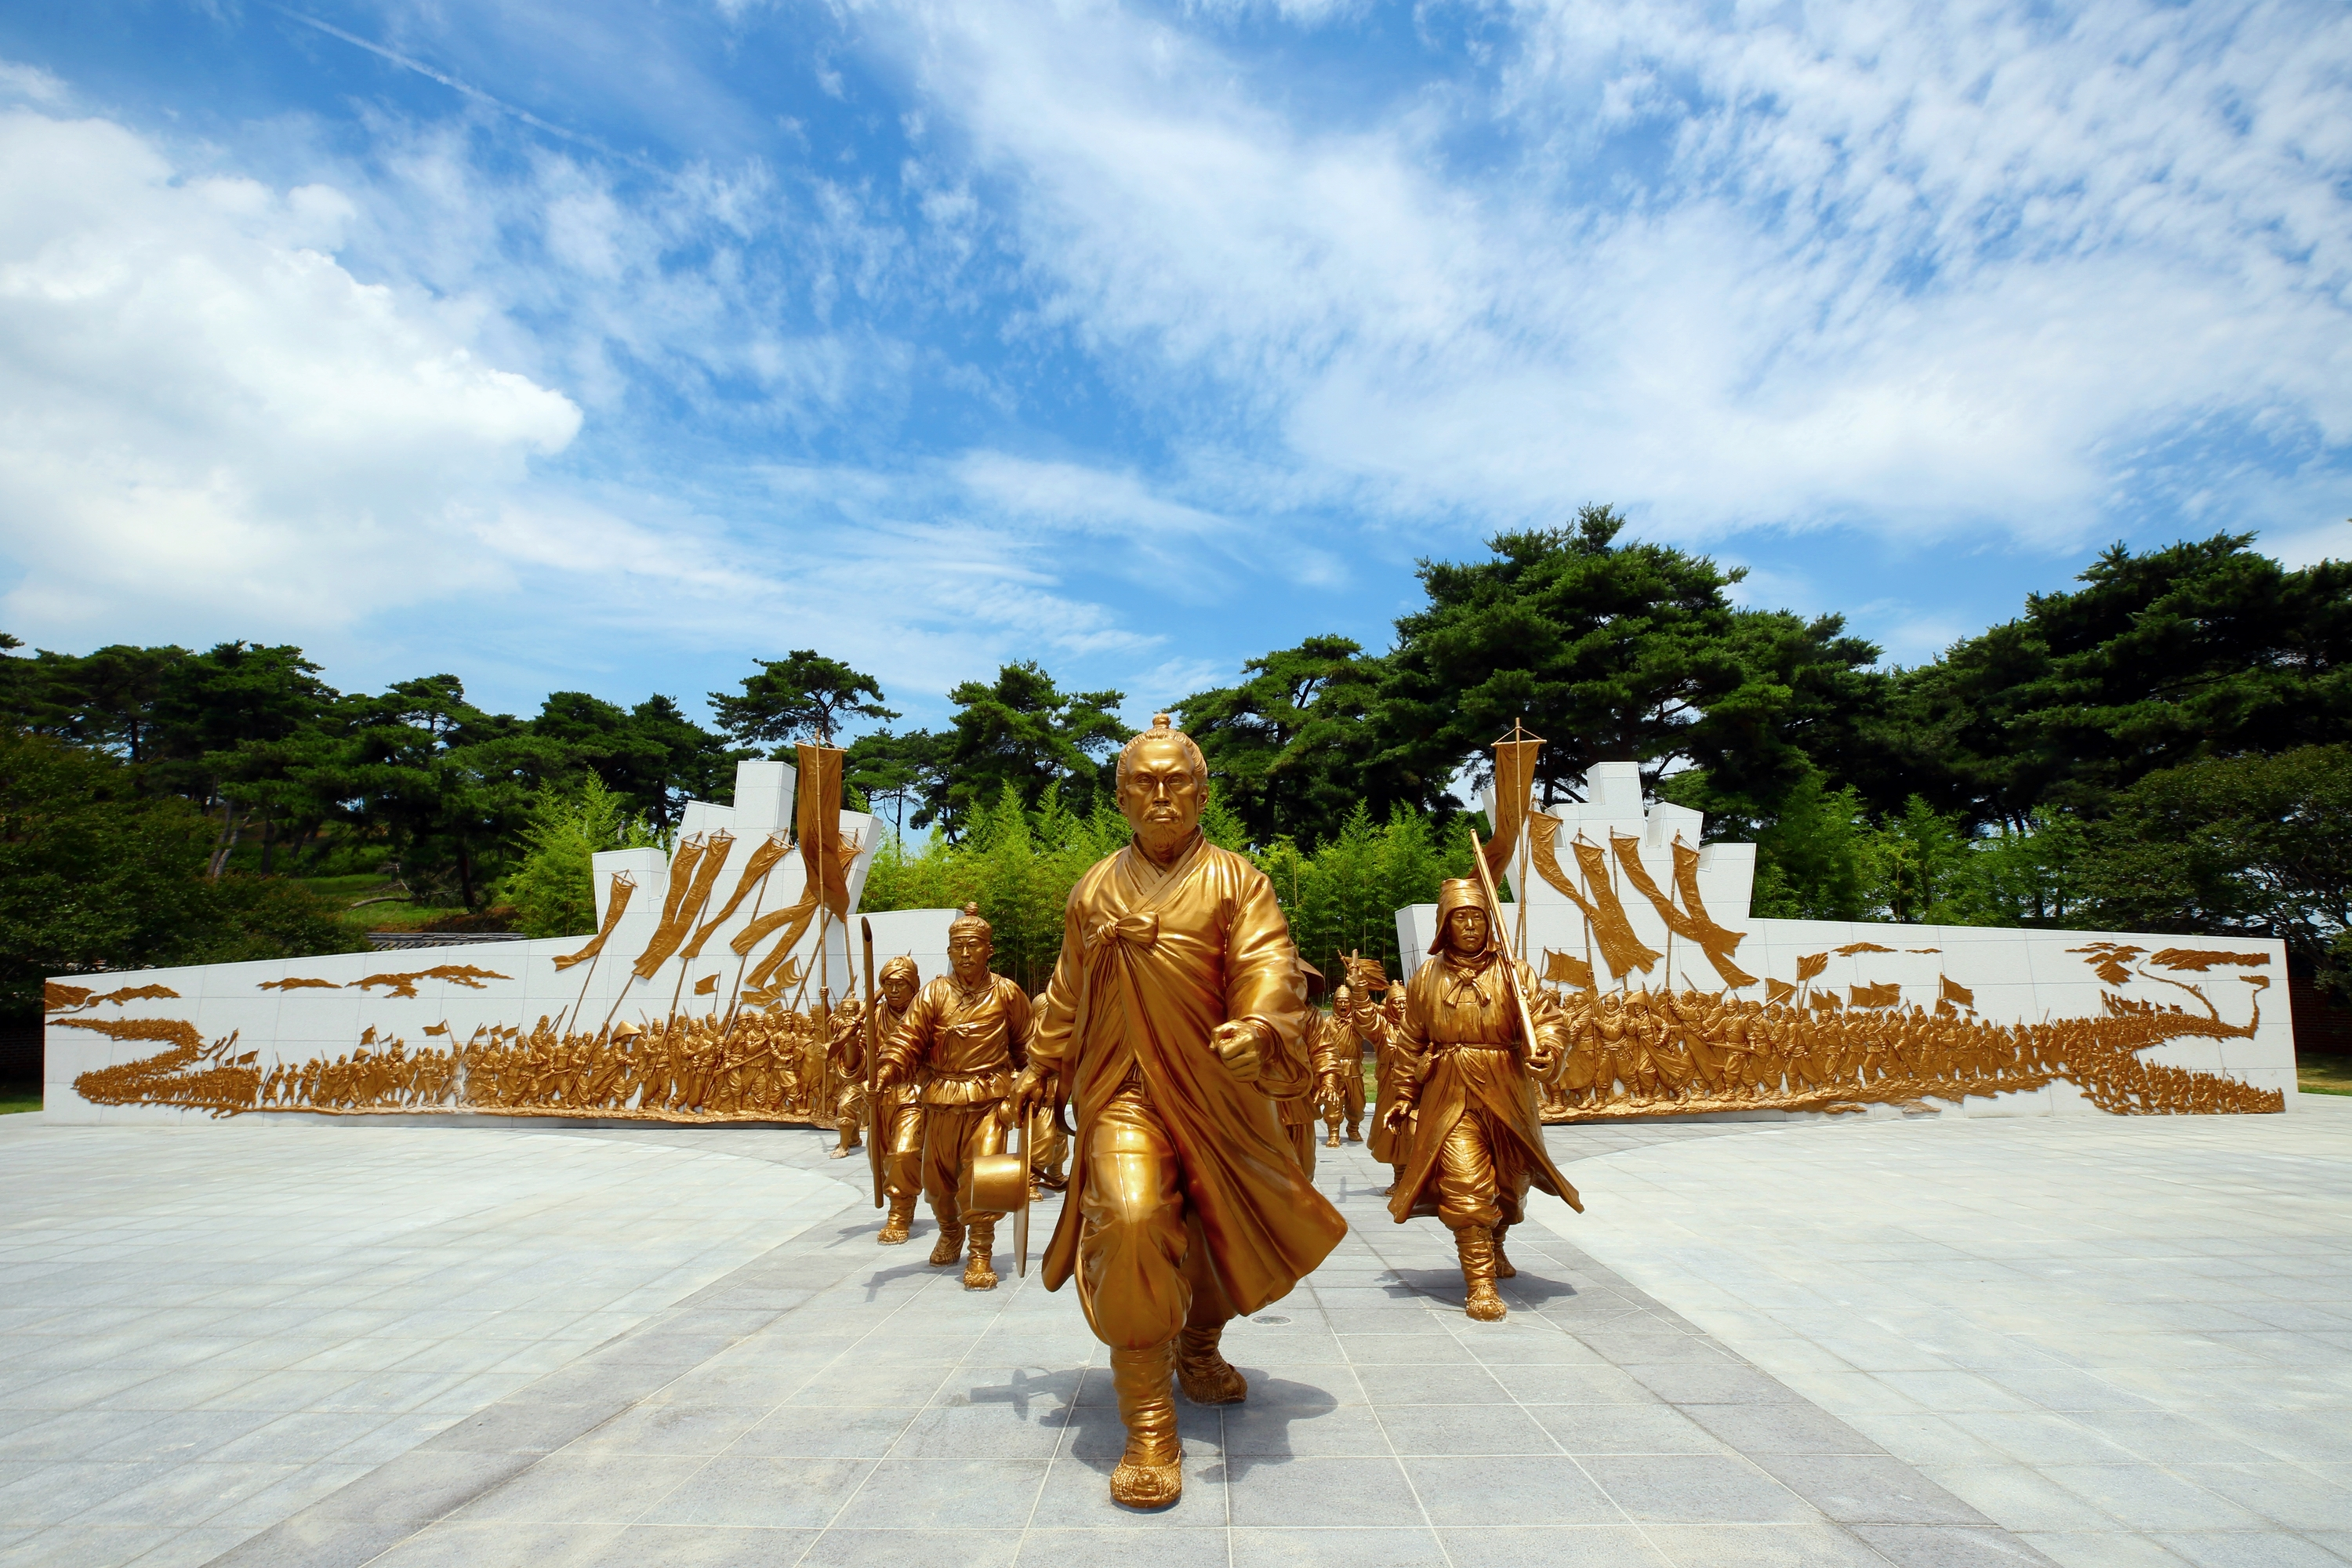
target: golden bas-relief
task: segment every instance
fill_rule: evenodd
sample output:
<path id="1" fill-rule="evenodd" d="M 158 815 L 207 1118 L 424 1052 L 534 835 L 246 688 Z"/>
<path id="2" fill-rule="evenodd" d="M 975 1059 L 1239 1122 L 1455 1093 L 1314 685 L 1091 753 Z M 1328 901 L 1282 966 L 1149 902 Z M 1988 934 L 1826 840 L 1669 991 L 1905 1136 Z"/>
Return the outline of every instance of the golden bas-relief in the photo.
<path id="1" fill-rule="evenodd" d="M 2203 1005 L 2199 1012 L 2104 992 L 2101 1016 L 2003 1025 L 1975 1015 L 1969 990 L 1945 979 L 1934 1007 L 1901 1002 L 1901 987 L 1887 982 L 1849 987 L 1847 995 L 1771 981 L 1781 1000 L 1743 999 L 1730 991 L 1569 993 L 1559 1003 L 1570 1044 L 1561 1073 L 1543 1089 L 1540 1111 L 1548 1122 L 1573 1122 L 1751 1110 L 1856 1111 L 1872 1103 L 1902 1106 L 2042 1089 L 2058 1080 L 2072 1083 L 2102 1110 L 2119 1114 L 2283 1112 L 2284 1091 L 2257 1089 L 2223 1075 L 2145 1062 L 2137 1053 L 2175 1039 L 2252 1037 L 2266 976 L 2242 977 L 2257 994 L 2248 1023 L 2230 1024 L 2201 987 L 2138 967 L 2116 975 L 2179 985 Z M 2109 953 L 2139 952 L 2102 943 L 2083 951 L 2093 968 L 2119 968 Z M 2249 963 L 2247 954 L 2189 954 L 2189 958 Z M 2168 948 L 2150 961 L 2160 967 L 2183 954 Z"/>
<path id="2" fill-rule="evenodd" d="M 629 1021 L 591 1032 L 562 1032 L 545 1016 L 531 1030 L 486 1026 L 462 1043 L 418 1047 L 366 1029 L 351 1051 L 260 1068 L 252 1051 L 234 1055 L 235 1035 L 206 1046 L 191 1024 L 176 1020 L 63 1021 L 116 1038 L 169 1040 L 171 1050 L 80 1075 L 75 1091 L 95 1104 L 177 1106 L 226 1115 L 250 1111 L 299 1111 L 330 1115 L 458 1113 L 694 1122 L 775 1121 L 835 1123 L 838 1095 L 811 1063 L 823 1064 L 833 1038 L 824 1015 L 787 1010 L 740 1014 L 733 1021 L 677 1014 L 649 1028 Z"/>

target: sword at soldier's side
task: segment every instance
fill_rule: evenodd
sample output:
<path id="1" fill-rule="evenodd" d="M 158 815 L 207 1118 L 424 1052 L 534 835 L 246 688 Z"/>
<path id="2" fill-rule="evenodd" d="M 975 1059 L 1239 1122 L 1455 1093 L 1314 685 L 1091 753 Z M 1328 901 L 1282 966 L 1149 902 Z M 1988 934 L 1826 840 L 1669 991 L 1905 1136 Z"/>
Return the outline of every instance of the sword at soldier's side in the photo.
<path id="1" fill-rule="evenodd" d="M 879 1037 L 874 963 L 874 940 L 869 919 L 861 917 L 864 970 L 866 1053 L 865 1066 L 868 1155 L 876 1208 L 885 1206 L 882 1144 L 884 1122 L 875 1081 L 878 1068 Z"/>
<path id="2" fill-rule="evenodd" d="M 1014 1211 L 1013 1224 L 1017 1277 L 1025 1279 L 1029 1245 L 1029 1223 L 1031 1202 L 1026 1201 L 1029 1174 L 1027 1116 L 1015 1112 L 1012 1131 L 1013 1148 L 1023 1175 L 1024 1199 Z"/>

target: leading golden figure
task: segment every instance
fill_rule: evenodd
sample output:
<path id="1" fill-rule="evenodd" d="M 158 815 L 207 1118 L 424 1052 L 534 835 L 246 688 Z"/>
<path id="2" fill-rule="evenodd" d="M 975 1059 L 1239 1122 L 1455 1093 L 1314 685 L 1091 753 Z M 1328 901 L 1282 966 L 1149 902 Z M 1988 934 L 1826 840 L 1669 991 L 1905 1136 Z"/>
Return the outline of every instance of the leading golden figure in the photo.
<path id="1" fill-rule="evenodd" d="M 1076 1104 L 1077 1152 L 1059 1223 L 1042 1263 L 1048 1289 L 1076 1276 L 1087 1322 L 1108 1350 L 1127 1447 L 1109 1485 L 1114 1500 L 1139 1508 L 1171 1505 L 1181 1492 L 1181 1455 L 1170 1374 L 1196 1403 L 1232 1403 L 1246 1396 L 1246 1383 L 1218 1352 L 1225 1322 L 1286 1295 L 1345 1236 L 1345 1221 L 1306 1179 L 1286 1146 L 1275 1104 L 1309 1089 L 1309 1010 L 1298 957 L 1269 881 L 1249 860 L 1205 842 L 1198 828 L 1208 781 L 1202 752 L 1162 715 L 1119 756 L 1117 797 L 1135 840 L 1084 874 L 1068 900 L 1063 946 L 1015 1096 L 1016 1106 Z"/>
<path id="2" fill-rule="evenodd" d="M 1568 1026 L 1558 1005 L 1521 963 L 1508 974 L 1484 891 L 1473 878 L 1442 883 L 1436 939 L 1407 988 L 1400 1023 L 1391 1024 L 1375 1010 L 1362 1015 L 1368 1027 L 1399 1048 L 1399 1077 L 1381 1122 L 1391 1136 L 1412 1129 L 1389 1202 L 1395 1221 L 1433 1214 L 1454 1233 L 1465 1287 L 1465 1313 L 1477 1321 L 1499 1321 L 1507 1311 L 1494 1285 L 1515 1274 L 1502 1248 L 1503 1234 L 1524 1217 L 1527 1192 L 1537 1185 L 1581 1211 L 1577 1193 L 1549 1158 L 1538 1117 L 1537 1087 L 1559 1074 L 1568 1044 Z M 1513 978 L 1526 1001 L 1535 1038 L 1527 1040 L 1510 989 Z"/>

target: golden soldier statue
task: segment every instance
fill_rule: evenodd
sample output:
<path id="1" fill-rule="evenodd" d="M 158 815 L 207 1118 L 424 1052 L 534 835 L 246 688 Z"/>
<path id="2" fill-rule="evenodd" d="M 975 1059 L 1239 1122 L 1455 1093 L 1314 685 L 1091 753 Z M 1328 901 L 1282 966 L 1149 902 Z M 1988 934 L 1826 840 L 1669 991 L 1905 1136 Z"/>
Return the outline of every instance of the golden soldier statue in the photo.
<path id="1" fill-rule="evenodd" d="M 977 1156 L 1003 1153 L 1008 1123 L 1005 1105 L 1031 1026 L 1030 1000 L 1017 984 L 987 969 L 992 950 L 992 927 L 969 905 L 950 928 L 949 956 L 952 972 L 925 985 L 883 1049 L 876 1087 L 884 1090 L 920 1071 L 924 1121 L 924 1189 L 941 1229 L 929 1260 L 933 1265 L 951 1265 L 962 1250 L 968 1225 L 971 1248 L 963 1280 L 966 1289 L 992 1289 L 999 1282 L 991 1263 L 994 1226 L 1002 1213 L 969 1210 L 971 1164 Z"/>
<path id="2" fill-rule="evenodd" d="M 1377 1005 L 1367 999 L 1356 1005 L 1355 1017 L 1358 1027 L 1374 1047 L 1374 1094 L 1366 1147 L 1374 1158 L 1392 1167 L 1392 1184 L 1402 1182 L 1412 1139 L 1414 1122 L 1411 1106 L 1392 1126 L 1389 1112 L 1396 1105 L 1398 1085 L 1404 1079 L 1411 1054 L 1402 1031 L 1404 987 L 1389 985 L 1383 1001 Z"/>
<path id="3" fill-rule="evenodd" d="M 1054 1108 L 1040 1106 L 1031 1111 L 1026 1130 L 1032 1200 L 1035 1199 L 1039 1187 L 1058 1193 L 1066 1189 L 1067 1182 L 1066 1164 L 1070 1142 Z M 1033 1019 L 1044 1016 L 1045 996 L 1040 994 L 1032 998 Z"/>
<path id="4" fill-rule="evenodd" d="M 1507 1315 L 1494 1281 L 1514 1274 L 1502 1247 L 1503 1232 L 1524 1217 L 1526 1194 L 1532 1184 L 1581 1210 L 1576 1192 L 1548 1158 L 1538 1116 L 1536 1085 L 1559 1071 L 1568 1033 L 1557 1002 L 1538 986 L 1528 965 L 1517 964 L 1517 976 L 1537 1037 L 1525 1041 L 1486 900 L 1475 879 L 1457 879 L 1443 883 L 1438 907 L 1438 935 L 1409 985 L 1395 1043 L 1406 1050 L 1393 1103 L 1383 1119 L 1391 1132 L 1413 1119 L 1414 1131 L 1402 1177 L 1391 1188 L 1389 1206 L 1396 1222 L 1433 1213 L 1455 1235 L 1470 1318 L 1494 1321 Z"/>
<path id="5" fill-rule="evenodd" d="M 915 1205 L 921 1189 L 925 1112 L 918 1081 L 901 1081 L 871 1095 L 872 1136 L 879 1147 L 889 1214 L 877 1239 L 880 1245 L 902 1244 L 908 1240 Z M 920 984 L 918 967 L 910 957 L 900 955 L 890 959 L 880 969 L 875 1038 L 884 1043 L 895 1037 L 915 999 Z"/>
<path id="6" fill-rule="evenodd" d="M 1015 1102 L 1076 1105 L 1076 1148 L 1068 1196 L 1042 1265 L 1045 1284 L 1055 1289 L 1075 1275 L 1088 1326 L 1108 1346 L 1127 1448 L 1109 1485 L 1114 1500 L 1139 1508 L 1173 1504 L 1181 1490 L 1181 1457 L 1170 1372 L 1199 1404 L 1242 1400 L 1247 1384 L 1218 1351 L 1225 1321 L 1285 1296 L 1345 1235 L 1345 1222 L 1289 1157 L 1274 1102 L 1308 1091 L 1307 1006 L 1299 959 L 1268 880 L 1248 859 L 1204 842 L 1198 826 L 1208 779 L 1200 750 L 1160 715 L 1120 753 L 1118 800 L 1136 838 L 1083 875 L 1067 902 L 1065 939 Z"/>
<path id="7" fill-rule="evenodd" d="M 1353 1019 L 1355 1003 L 1351 988 L 1345 984 L 1334 989 L 1332 1015 L 1321 1024 L 1321 1049 L 1318 1058 L 1318 1089 L 1327 1132 L 1327 1148 L 1341 1147 L 1340 1127 L 1345 1123 L 1347 1142 L 1360 1142 L 1360 1125 L 1365 1113 L 1365 1091 L 1361 1066 L 1361 1042 Z"/>
<path id="8" fill-rule="evenodd" d="M 865 1034 L 862 1005 L 852 997 L 833 1011 L 829 1025 L 831 1037 L 827 1060 L 830 1079 L 834 1088 L 835 1119 L 840 1141 L 828 1157 L 843 1158 L 861 1146 L 859 1130 L 864 1114 Z"/>

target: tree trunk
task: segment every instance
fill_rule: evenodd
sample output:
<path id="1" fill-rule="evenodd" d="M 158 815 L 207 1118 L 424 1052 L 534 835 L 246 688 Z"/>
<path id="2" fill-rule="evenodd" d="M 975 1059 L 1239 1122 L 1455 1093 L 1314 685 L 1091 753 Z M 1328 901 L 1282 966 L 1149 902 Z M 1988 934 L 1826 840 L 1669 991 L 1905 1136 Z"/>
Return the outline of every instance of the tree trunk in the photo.
<path id="1" fill-rule="evenodd" d="M 225 816 L 224 824 L 208 868 L 208 879 L 215 880 L 222 875 L 226 862 L 237 841 L 240 822 L 235 800 L 224 798 Z"/>

